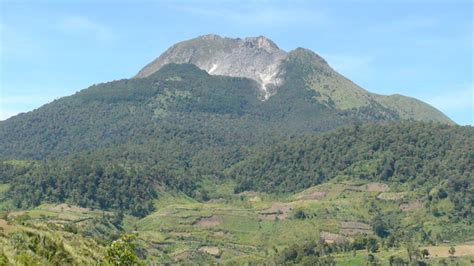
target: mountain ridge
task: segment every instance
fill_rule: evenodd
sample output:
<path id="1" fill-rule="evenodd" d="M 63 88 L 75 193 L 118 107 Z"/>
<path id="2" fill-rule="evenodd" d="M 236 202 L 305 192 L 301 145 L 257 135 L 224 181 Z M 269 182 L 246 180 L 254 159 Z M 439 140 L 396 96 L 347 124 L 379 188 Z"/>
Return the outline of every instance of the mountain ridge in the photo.
<path id="1" fill-rule="evenodd" d="M 276 94 L 286 78 L 285 70 L 283 65 L 286 61 L 295 60 L 306 67 L 304 75 L 306 86 L 318 93 L 317 100 L 322 103 L 340 110 L 365 107 L 375 104 L 381 105 L 398 113 L 402 119 L 410 119 L 422 121 L 435 121 L 448 124 L 455 124 L 452 120 L 428 104 L 410 97 L 388 96 L 372 93 L 362 88 L 352 81 L 337 72 L 328 64 L 326 60 L 311 50 L 299 47 L 291 51 L 287 52 L 281 49 L 271 40 L 264 36 L 241 38 L 228 38 L 212 34 L 208 34 L 175 44 L 154 60 L 141 69 L 134 78 L 141 78 L 149 76 L 168 63 L 192 63 L 212 75 L 223 75 L 235 77 L 245 77 L 257 81 L 261 86 L 260 99 L 265 101 Z"/>
<path id="2" fill-rule="evenodd" d="M 0 158 L 40 159 L 63 156 L 113 145 L 125 144 L 131 140 L 144 143 L 150 138 L 159 138 L 171 132 L 178 134 L 194 134 L 199 131 L 202 143 L 206 143 L 209 135 L 217 136 L 215 143 L 230 141 L 239 145 L 251 143 L 262 143 L 265 138 L 274 140 L 274 136 L 285 137 L 329 130 L 356 123 L 381 123 L 408 120 L 454 124 L 451 120 L 432 107 L 414 99 L 401 96 L 382 96 L 370 93 L 333 70 L 322 57 L 307 49 L 298 48 L 286 54 L 286 58 L 278 63 L 280 80 L 265 87 L 272 96 L 267 98 L 262 93 L 262 84 L 253 78 L 211 74 L 193 63 L 169 63 L 162 66 L 159 70 L 144 78 L 123 79 L 91 86 L 70 96 L 58 99 L 35 110 L 0 122 Z M 232 44 L 247 53 L 263 54 L 263 58 L 281 60 L 277 57 L 271 57 L 265 49 L 278 51 L 278 46 L 263 37 L 242 39 L 230 39 Z M 204 38 L 205 43 L 218 41 L 227 44 L 229 40 L 212 35 Z M 259 61 L 254 69 L 268 70 L 264 61 Z M 247 66 L 252 65 L 253 61 L 246 62 L 247 58 L 241 58 L 239 62 Z M 256 133 L 252 137 L 240 128 Z M 208 53 L 213 51 L 199 46 L 198 48 Z M 230 58 L 226 69 L 231 69 L 232 63 Z M 201 120 L 205 126 L 195 123 Z M 178 60 L 188 61 L 185 56 Z M 195 41 L 200 45 L 202 38 Z M 238 54 L 229 56 L 234 59 Z"/>

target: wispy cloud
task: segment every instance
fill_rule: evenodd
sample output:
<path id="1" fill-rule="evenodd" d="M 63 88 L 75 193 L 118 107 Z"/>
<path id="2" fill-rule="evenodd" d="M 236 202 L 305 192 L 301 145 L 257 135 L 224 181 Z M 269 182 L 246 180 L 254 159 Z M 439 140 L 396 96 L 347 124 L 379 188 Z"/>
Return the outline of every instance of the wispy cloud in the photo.
<path id="1" fill-rule="evenodd" d="M 66 34 L 83 34 L 94 38 L 100 41 L 108 41 L 113 40 L 117 37 L 113 30 L 109 27 L 102 23 L 83 16 L 73 16 L 69 15 L 61 18 L 58 24 L 58 29 Z"/>

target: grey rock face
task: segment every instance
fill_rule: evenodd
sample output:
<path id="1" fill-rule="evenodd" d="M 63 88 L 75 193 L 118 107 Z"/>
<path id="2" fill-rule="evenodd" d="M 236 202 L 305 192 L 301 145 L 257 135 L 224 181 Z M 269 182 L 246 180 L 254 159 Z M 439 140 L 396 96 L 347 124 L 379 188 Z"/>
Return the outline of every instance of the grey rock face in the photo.
<path id="1" fill-rule="evenodd" d="M 283 75 L 281 67 L 281 63 L 287 56 L 287 52 L 279 49 L 277 45 L 270 40 L 263 36 L 240 39 L 225 38 L 217 35 L 206 35 L 197 38 L 175 44 L 164 53 L 152 62 L 143 68 L 135 77 L 139 78 L 148 76 L 152 74 L 168 63 L 190 63 L 195 65 L 213 75 L 222 75 L 236 77 L 243 77 L 253 79 L 261 84 L 262 94 L 262 99 L 265 100 L 272 96 L 283 81 Z"/>

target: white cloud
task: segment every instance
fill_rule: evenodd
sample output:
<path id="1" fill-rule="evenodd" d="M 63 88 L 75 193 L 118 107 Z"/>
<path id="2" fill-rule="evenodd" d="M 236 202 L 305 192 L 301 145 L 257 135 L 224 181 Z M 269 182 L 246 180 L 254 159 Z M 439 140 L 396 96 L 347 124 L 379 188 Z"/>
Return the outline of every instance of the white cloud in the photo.
<path id="1" fill-rule="evenodd" d="M 100 41 L 109 41 L 115 39 L 116 36 L 112 29 L 104 24 L 82 16 L 65 16 L 59 21 L 58 28 L 61 31 L 67 34 L 85 34 L 94 38 Z"/>

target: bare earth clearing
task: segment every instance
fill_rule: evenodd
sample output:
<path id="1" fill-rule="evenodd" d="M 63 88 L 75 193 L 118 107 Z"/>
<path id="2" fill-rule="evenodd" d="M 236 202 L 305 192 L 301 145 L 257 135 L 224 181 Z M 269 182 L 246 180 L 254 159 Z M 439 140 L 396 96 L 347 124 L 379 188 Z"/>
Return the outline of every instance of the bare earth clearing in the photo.
<path id="1" fill-rule="evenodd" d="M 416 201 L 417 202 L 412 202 L 400 205 L 400 210 L 404 211 L 404 212 L 413 210 L 418 209 L 424 208 L 424 206 L 422 202 Z"/>
<path id="2" fill-rule="evenodd" d="M 277 220 L 275 219 L 283 220 L 288 218 L 288 214 L 293 208 L 292 204 L 286 203 L 279 203 L 277 202 L 272 204 L 270 208 L 263 210 L 259 212 L 259 218 L 263 220 Z"/>
<path id="3" fill-rule="evenodd" d="M 212 227 L 220 225 L 222 222 L 222 218 L 218 216 L 214 215 L 210 216 L 212 217 L 206 217 L 200 218 L 196 223 L 195 221 L 195 225 L 203 227 Z"/>
<path id="4" fill-rule="evenodd" d="M 450 246 L 429 246 L 431 247 L 427 247 L 431 257 L 449 257 L 452 255 L 449 252 Z M 454 246 L 455 250 L 454 256 L 466 256 L 473 255 L 474 257 L 474 245 L 458 245 Z"/>
<path id="5" fill-rule="evenodd" d="M 341 234 L 346 235 L 366 234 L 373 234 L 372 229 L 370 225 L 365 223 L 359 222 L 350 221 L 346 222 L 341 222 L 341 231 L 340 229 Z"/>

